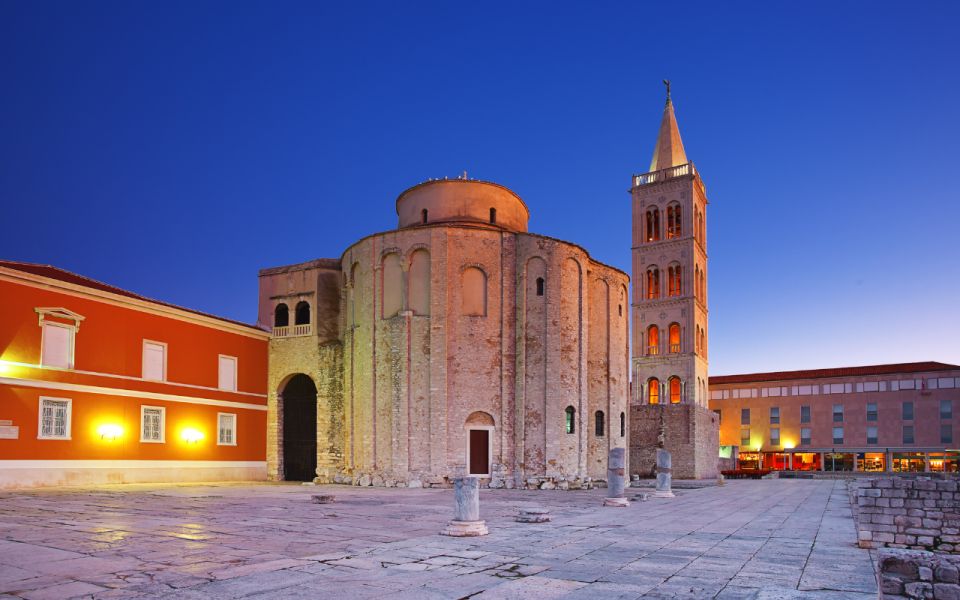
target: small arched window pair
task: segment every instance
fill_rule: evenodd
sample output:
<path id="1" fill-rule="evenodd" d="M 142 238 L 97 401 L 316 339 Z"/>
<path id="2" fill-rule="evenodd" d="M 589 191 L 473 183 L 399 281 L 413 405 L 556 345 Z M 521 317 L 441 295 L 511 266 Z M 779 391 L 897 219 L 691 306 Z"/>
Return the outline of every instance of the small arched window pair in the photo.
<path id="1" fill-rule="evenodd" d="M 667 207 L 667 219 L 668 223 L 667 232 L 667 239 L 678 238 L 681 236 L 681 207 L 678 205 L 672 205 Z"/>
<path id="2" fill-rule="evenodd" d="M 646 212 L 646 241 L 651 242 L 660 240 L 660 225 L 659 208 L 653 207 Z"/>
<path id="3" fill-rule="evenodd" d="M 668 296 L 678 296 L 682 295 L 682 269 L 680 265 L 672 265 L 668 267 Z"/>
<path id="4" fill-rule="evenodd" d="M 682 390 L 681 381 L 679 377 L 673 376 L 668 379 L 670 403 L 675 404 L 680 403 Z"/>
<path id="5" fill-rule="evenodd" d="M 659 269 L 655 266 L 648 268 L 646 275 L 647 293 L 647 299 L 656 299 L 660 298 L 660 284 Z"/>
<path id="6" fill-rule="evenodd" d="M 659 328 L 655 325 L 650 325 L 647 330 L 647 355 L 659 355 Z"/>

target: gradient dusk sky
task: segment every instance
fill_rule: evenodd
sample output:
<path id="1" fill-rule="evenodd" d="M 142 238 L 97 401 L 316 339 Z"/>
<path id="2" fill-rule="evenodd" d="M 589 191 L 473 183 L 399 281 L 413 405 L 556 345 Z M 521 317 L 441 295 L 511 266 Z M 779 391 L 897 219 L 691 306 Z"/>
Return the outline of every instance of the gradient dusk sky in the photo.
<path id="1" fill-rule="evenodd" d="M 958 2 L 455 3 L 41 2 L 7 0 L 0 4 L 0 258 L 52 264 L 156 298 L 248 322 L 256 320 L 257 269 L 334 256 L 363 235 L 396 227 L 394 200 L 402 190 L 427 179 L 461 174 L 501 183 L 516 191 L 531 208 L 531 231 L 582 244 L 596 259 L 630 271 L 630 177 L 648 168 L 664 103 L 663 78 L 669 78 L 685 148 L 704 178 L 708 193 L 710 372 L 715 374 L 929 360 L 960 364 L 960 182 L 960 46 Z"/>

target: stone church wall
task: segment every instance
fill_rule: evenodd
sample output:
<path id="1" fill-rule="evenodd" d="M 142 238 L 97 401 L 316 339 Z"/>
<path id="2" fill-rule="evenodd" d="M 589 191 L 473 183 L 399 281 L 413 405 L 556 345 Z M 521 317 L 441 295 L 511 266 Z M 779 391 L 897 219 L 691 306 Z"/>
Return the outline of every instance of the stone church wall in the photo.
<path id="1" fill-rule="evenodd" d="M 631 405 L 630 426 L 630 473 L 651 478 L 655 464 L 655 454 L 658 442 L 661 412 L 663 416 L 665 447 L 672 454 L 673 476 L 679 479 L 694 479 L 715 478 L 718 473 L 719 426 L 716 415 L 709 410 L 690 404 L 662 405 Z"/>

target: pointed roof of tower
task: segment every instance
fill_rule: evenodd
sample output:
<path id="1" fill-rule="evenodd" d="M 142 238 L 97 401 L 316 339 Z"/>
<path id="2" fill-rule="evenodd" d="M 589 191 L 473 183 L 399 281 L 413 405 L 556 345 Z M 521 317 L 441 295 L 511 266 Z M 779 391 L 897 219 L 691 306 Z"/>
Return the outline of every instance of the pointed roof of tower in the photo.
<path id="1" fill-rule="evenodd" d="M 684 164 L 688 162 L 683 146 L 670 95 L 670 84 L 669 80 L 664 80 L 667 90 L 666 102 L 660 128 L 649 171 L 652 172 Z"/>

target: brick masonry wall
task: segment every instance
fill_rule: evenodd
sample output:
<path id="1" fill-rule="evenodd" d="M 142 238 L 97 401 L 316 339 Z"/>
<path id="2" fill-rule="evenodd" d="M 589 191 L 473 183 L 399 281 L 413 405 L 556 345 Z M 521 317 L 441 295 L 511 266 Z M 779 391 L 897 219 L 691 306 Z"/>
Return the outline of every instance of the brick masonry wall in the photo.
<path id="1" fill-rule="evenodd" d="M 858 529 L 858 544 L 864 548 L 878 548 L 883 547 L 960 553 L 960 497 L 957 480 L 932 480 L 924 478 L 905 478 L 896 477 L 862 480 L 851 483 L 851 498 Z"/>
<path id="2" fill-rule="evenodd" d="M 926 551 L 886 549 L 880 551 L 878 558 L 878 580 L 881 600 L 907 598 L 913 599 L 960 600 L 960 576 L 960 556 L 935 553 Z"/>
<path id="3" fill-rule="evenodd" d="M 716 415 L 712 411 L 689 404 L 673 405 L 634 405 L 630 407 L 630 472 L 645 477 L 652 476 L 658 439 L 660 414 L 664 413 L 665 447 L 671 453 L 673 476 L 678 479 L 697 479 L 714 478 L 718 475 L 719 452 L 719 426 Z"/>

